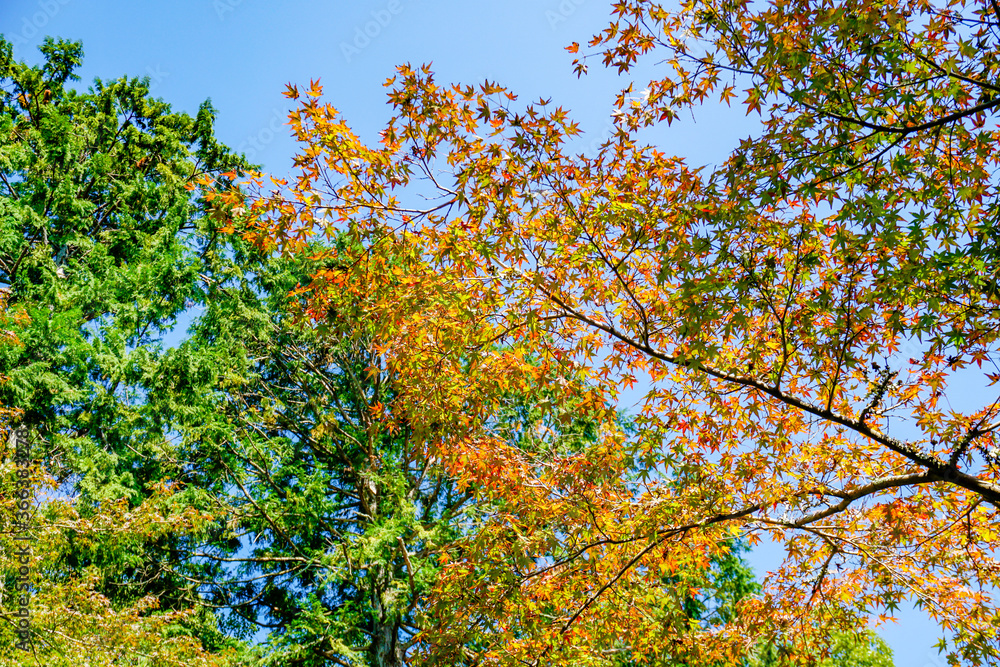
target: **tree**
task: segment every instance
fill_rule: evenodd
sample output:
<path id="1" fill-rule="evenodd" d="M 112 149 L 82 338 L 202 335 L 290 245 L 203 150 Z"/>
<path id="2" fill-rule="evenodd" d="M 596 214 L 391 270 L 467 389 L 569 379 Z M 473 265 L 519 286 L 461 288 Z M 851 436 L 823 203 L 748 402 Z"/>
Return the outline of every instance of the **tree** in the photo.
<path id="1" fill-rule="evenodd" d="M 315 271 L 345 272 L 337 256 L 354 253 L 343 241 L 330 250 L 314 244 L 308 254 L 322 259 L 263 257 L 236 242 L 230 279 L 214 286 L 187 339 L 176 350 L 167 377 L 193 379 L 183 401 L 198 420 L 177 425 L 195 470 L 189 482 L 211 496 L 212 515 L 224 517 L 204 542 L 176 555 L 174 566 L 188 579 L 197 576 L 204 598 L 253 629 L 265 632 L 248 664 L 313 665 L 414 665 L 426 648 L 423 639 L 440 619 L 431 604 L 461 610 L 467 599 L 429 600 L 444 563 L 465 560 L 463 552 L 475 553 L 483 524 L 505 525 L 508 540 L 517 541 L 516 511 L 483 487 L 450 474 L 425 448 L 427 441 L 461 429 L 461 421 L 440 413 L 428 428 L 410 421 L 411 410 L 399 400 L 400 384 L 387 371 L 379 349 L 379 325 L 358 319 L 360 293 L 344 289 L 323 306 L 337 317 L 317 324 L 301 317 L 301 309 L 311 306 L 295 288 Z M 564 390 L 503 395 L 494 417 L 496 433 L 540 467 L 580 452 L 597 439 L 596 425 L 578 415 L 577 378 L 564 377 Z M 704 581 L 687 580 L 690 590 L 681 607 L 692 622 L 714 624 L 736 613 L 740 603 L 757 588 L 738 547 L 714 559 Z M 485 634 L 496 632 L 488 618 L 474 633 L 456 632 L 434 657 L 448 665 L 470 664 Z M 384 267 L 407 277 L 418 268 L 416 257 L 391 256 Z M 612 665 L 632 666 L 630 645 L 615 647 Z M 674 599 L 661 587 L 646 594 L 671 607 Z M 198 560 L 224 565 L 200 571 L 190 568 Z M 847 638 L 842 642 L 845 656 L 861 645 Z M 165 385 L 157 388 L 156 396 L 173 397 L 176 391 Z M 889 664 L 886 650 L 875 648 L 873 655 Z"/>
<path id="2" fill-rule="evenodd" d="M 823 667 L 892 667 L 891 651 L 881 639 L 869 632 L 860 634 L 848 633 L 837 633 L 831 639 L 830 656 L 821 660 L 817 664 Z M 761 652 L 757 662 L 752 664 L 763 666 L 781 664 L 781 652 L 771 644 Z"/>
<path id="3" fill-rule="evenodd" d="M 396 416 L 393 383 L 380 365 L 373 331 L 362 322 L 325 332 L 296 320 L 296 299 L 288 297 L 313 264 L 266 257 L 245 249 L 234 259 L 241 272 L 216 286 L 176 358 L 184 363 L 173 377 L 192 376 L 196 367 L 210 382 L 190 396 L 208 420 L 184 425 L 181 432 L 194 451 L 203 452 L 196 471 L 226 517 L 225 533 L 193 555 L 228 565 L 201 582 L 217 604 L 269 635 L 260 655 L 266 665 L 403 665 L 409 652 L 408 642 L 419 629 L 419 603 L 437 574 L 436 555 L 458 530 L 471 495 L 456 488 L 415 447 L 410 428 Z"/>
<path id="4" fill-rule="evenodd" d="M 4 519 L 3 555 L 0 559 L 0 572 L 6 593 L 0 601 L 0 653 L 6 666 L 48 665 L 66 667 L 79 664 L 82 655 L 93 665 L 102 667 L 137 666 L 175 666 L 222 667 L 233 664 L 242 646 L 220 633 L 210 612 L 198 607 L 164 609 L 154 594 L 138 597 L 122 596 L 116 587 L 132 578 L 137 552 L 152 548 L 166 536 L 196 534 L 211 517 L 191 507 L 179 507 L 169 488 L 150 493 L 141 505 L 131 510 L 124 499 L 83 516 L 70 502 L 61 499 L 37 504 L 29 513 L 37 515 L 24 526 L 11 525 L 18 512 L 14 481 L 19 471 L 13 462 L 3 462 L 0 503 Z M 52 496 L 59 486 L 35 469 L 31 478 L 33 487 Z M 30 635 L 17 633 L 21 619 L 27 620 Z M 81 566 L 81 553 L 91 557 L 92 562 Z M 30 543 L 16 540 L 30 535 Z M 27 544 L 27 559 L 21 557 Z M 26 562 L 27 575 L 20 573 Z"/>
<path id="5" fill-rule="evenodd" d="M 37 503 L 39 495 L 50 497 L 58 492 L 58 484 L 24 457 L 31 449 L 24 430 L 10 427 L 21 420 L 18 410 L 0 406 L 0 432 L 3 444 L 0 462 L 0 523 L 3 527 L 0 578 L 6 595 L 0 596 L 0 649 L 6 665 L 77 665 L 79 654 L 86 652 L 96 665 L 140 664 L 222 666 L 224 658 L 206 651 L 191 635 L 190 626 L 206 628 L 202 610 L 190 609 L 157 613 L 158 601 L 150 595 L 130 605 L 115 607 L 100 591 L 104 582 L 121 576 L 120 570 L 128 566 L 130 547 L 156 539 L 157 535 L 193 532 L 208 518 L 192 508 L 170 512 L 170 488 L 158 488 L 141 507 L 129 512 L 122 501 L 84 519 L 66 499 Z M 0 322 L 3 345 L 21 346 L 11 328 L 25 328 L 24 314 L 12 308 L 0 296 Z M 71 565 L 80 551 L 104 554 L 105 568 L 87 567 L 83 572 Z M 235 645 L 219 635 L 219 644 Z M 34 516 L 40 505 L 43 517 Z"/>
<path id="6" fill-rule="evenodd" d="M 22 422 L 49 448 L 43 456 L 61 480 L 77 474 L 79 489 L 94 500 L 141 494 L 144 482 L 162 479 L 162 433 L 146 432 L 138 442 L 144 386 L 159 360 L 154 345 L 202 292 L 200 273 L 209 273 L 220 248 L 214 228 L 191 193 L 193 178 L 247 165 L 218 144 L 212 135 L 213 110 L 207 102 L 195 118 L 172 112 L 166 103 L 149 97 L 148 80 L 95 81 L 92 90 L 83 94 L 67 87 L 83 57 L 80 44 L 47 39 L 42 47 L 45 65 L 31 66 L 14 61 L 10 44 L 0 41 L 0 116 L 3 157 L 0 199 L 0 279 L 8 287 L 10 304 L 27 312 L 29 328 L 18 332 L 24 346 L 9 349 L 0 366 L 10 379 L 2 388 L 7 404 L 22 411 Z"/>
<path id="7" fill-rule="evenodd" d="M 70 88 L 83 55 L 80 44 L 47 38 L 41 48 L 45 63 L 34 66 L 15 61 L 10 44 L 0 38 L 0 274 L 7 307 L 19 316 L 2 326 L 21 343 L 0 347 L 0 402 L 16 414 L 10 425 L 24 430 L 37 470 L 34 502 L 39 505 L 39 546 L 34 563 L 46 576 L 34 589 L 40 622 L 36 654 L 18 659 L 52 661 L 90 651 L 93 659 L 123 664 L 119 651 L 134 641 L 149 648 L 149 660 L 207 660 L 234 643 L 221 635 L 214 618 L 198 611 L 192 586 L 162 570 L 170 553 L 202 530 L 204 509 L 182 480 L 185 463 L 172 455 L 169 414 L 155 413 L 146 398 L 164 363 L 160 336 L 171 329 L 188 306 L 202 297 L 202 275 L 212 275 L 222 250 L 201 201 L 192 194 L 194 178 L 248 166 L 213 139 L 211 105 L 204 104 L 195 118 L 171 111 L 168 104 L 150 97 L 146 79 L 97 80 L 87 93 Z M 80 623 L 70 629 L 59 624 L 76 613 Z M 4 563 L 5 583 L 12 583 L 15 570 Z M 5 528 L 14 519 L 4 511 Z"/>
<path id="8" fill-rule="evenodd" d="M 437 594 L 472 606 L 440 606 L 444 640 L 476 618 L 493 618 L 498 629 L 480 657 L 500 663 L 601 660 L 601 651 L 627 641 L 647 653 L 669 644 L 674 659 L 698 662 L 733 659 L 760 637 L 788 637 L 787 656 L 800 658 L 868 615 L 887 616 L 912 598 L 942 625 L 941 647 L 954 663 L 981 664 L 1000 657 L 997 540 L 1000 465 L 995 434 L 1000 406 L 988 388 L 964 406 L 954 389 L 968 378 L 990 385 L 998 333 L 996 129 L 986 123 L 995 106 L 999 12 L 992 3 L 906 1 L 827 4 L 804 0 L 746 3 L 687 1 L 675 9 L 647 0 L 614 3 L 614 21 L 576 62 L 581 74 L 592 55 L 625 74 L 644 61 L 662 61 L 665 73 L 637 96 L 630 83 L 616 99 L 616 133 L 594 156 L 570 155 L 565 143 L 580 132 L 566 111 L 545 100 L 525 106 L 499 84 L 441 86 L 426 68 L 401 67 L 389 84 L 394 113 L 376 146 L 368 147 L 321 97 L 319 84 L 288 95 L 301 102 L 291 118 L 301 144 L 299 177 L 288 189 L 225 196 L 263 245 L 297 253 L 310 234 L 347 234 L 363 248 L 345 273 L 316 272 L 311 286 L 316 303 L 363 283 L 387 360 L 416 406 L 445 395 L 471 418 L 435 450 L 465 479 L 491 489 L 517 511 L 484 532 L 467 560 L 447 567 Z M 598 390 L 588 389 L 581 405 L 595 422 L 608 426 L 620 387 L 650 382 L 635 438 L 608 427 L 586 452 L 539 471 L 492 433 L 495 392 L 527 375 L 527 357 L 543 360 L 535 381 L 558 387 L 559 369 L 589 369 Z M 661 570 L 703 570 L 732 535 L 755 541 L 765 534 L 786 544 L 787 560 L 762 592 L 721 628 L 666 621 L 644 594 Z M 745 113 L 761 115 L 762 126 L 716 168 L 693 167 L 639 141 L 642 129 L 672 122 L 713 98 L 729 103 L 742 85 Z M 415 274 L 400 290 L 365 254 L 379 244 L 417 244 L 434 265 L 435 278 Z M 435 308 L 410 295 L 427 282 L 451 286 Z M 510 548 L 510 523 L 519 528 L 518 549 Z M 570 527 L 551 532 L 555 518 L 571 519 Z M 499 355 L 492 344 L 502 338 L 513 347 Z M 490 485 L 502 465 L 504 485 Z"/>
<path id="9" fill-rule="evenodd" d="M 14 304 L 35 316 L 17 327 L 27 344 L 4 351 L 3 368 L 11 375 L 3 394 L 18 410 L 42 465 L 39 496 L 69 496 L 64 502 L 42 502 L 35 601 L 41 646 L 35 660 L 58 661 L 87 649 L 96 659 L 119 663 L 130 647 L 150 660 L 206 660 L 235 644 L 224 637 L 205 607 L 221 609 L 221 630 L 239 635 L 264 624 L 273 639 L 257 656 L 271 662 L 399 664 L 419 624 L 420 603 L 440 567 L 436 556 L 462 527 L 459 520 L 472 492 L 457 485 L 422 454 L 422 440 L 378 411 L 392 408 L 394 386 L 379 368 L 372 335 L 363 324 L 326 333 L 294 326 L 288 296 L 304 268 L 253 253 L 215 230 L 191 181 L 207 174 L 226 183 L 243 163 L 213 141 L 209 105 L 194 120 L 151 98 L 143 80 L 97 81 L 88 94 L 67 87 L 82 56 L 80 45 L 47 40 L 43 67 L 15 63 L 8 44 L 3 46 L 7 162 L 3 165 L 6 253 L 0 256 Z M 204 308 L 184 343 L 164 351 L 161 336 L 195 305 Z M 177 636 L 181 647 L 166 641 L 162 653 L 145 650 L 165 633 Z M 429 428 L 440 429 L 455 417 L 429 415 Z M 77 620 L 69 632 L 59 626 L 60 615 Z M 13 583 L 16 562 L 4 571 Z M 168 501 L 156 489 L 172 488 Z"/>
<path id="10" fill-rule="evenodd" d="M 251 629 L 267 632 L 256 652 L 260 664 L 301 665 L 412 665 L 419 634 L 428 628 L 427 599 L 443 565 L 460 547 L 455 543 L 490 511 L 475 488 L 454 478 L 426 449 L 426 440 L 461 423 L 460 414 L 438 414 L 431 423 L 409 421 L 412 411 L 399 402 L 400 388 L 381 361 L 379 323 L 357 318 L 359 294 L 346 292 L 324 306 L 339 318 L 318 326 L 300 315 L 307 304 L 295 289 L 315 271 L 343 272 L 335 255 L 353 253 L 342 240 L 328 249 L 317 245 L 308 250 L 323 260 L 262 255 L 235 241 L 231 275 L 213 285 L 188 338 L 171 355 L 165 382 L 153 394 L 177 402 L 173 378 L 189 378 L 183 400 L 193 419 L 176 421 L 187 459 L 195 463 L 190 483 L 209 494 L 213 514 L 224 518 L 204 541 L 177 555 L 174 566 L 184 578 L 197 577 L 205 598 Z M 548 393 L 548 409 L 540 410 L 529 396 L 512 394 L 503 398 L 504 411 L 496 416 L 509 441 L 541 458 L 577 448 L 593 435 L 585 422 L 568 417 L 573 406 Z M 412 271 L 417 257 L 388 255 L 385 267 L 404 275 Z M 468 647 L 458 643 L 452 664 L 466 664 Z M 198 561 L 222 565 L 196 573 L 189 568 Z M 544 440 L 535 434 L 541 428 L 549 435 Z"/>

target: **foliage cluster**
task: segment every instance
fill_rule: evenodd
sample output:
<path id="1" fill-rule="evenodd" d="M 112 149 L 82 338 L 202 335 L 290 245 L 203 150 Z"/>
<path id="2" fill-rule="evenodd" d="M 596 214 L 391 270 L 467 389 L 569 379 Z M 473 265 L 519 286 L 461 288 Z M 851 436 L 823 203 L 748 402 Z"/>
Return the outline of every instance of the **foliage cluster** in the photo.
<path id="1" fill-rule="evenodd" d="M 49 39 L 42 66 L 20 64 L 0 39 L 0 280 L 5 284 L 0 351 L 2 419 L 29 432 L 36 461 L 32 559 L 35 653 L 15 653 L 11 597 L 0 599 L 0 659 L 9 664 L 193 665 L 700 665 L 882 667 L 891 664 L 886 647 L 863 628 L 913 597 L 940 623 L 951 661 L 977 666 L 1000 658 L 997 431 L 1000 407 L 985 391 L 971 402 L 953 391 L 974 372 L 990 384 L 998 335 L 996 127 L 998 6 L 954 1 L 940 8 L 927 0 L 738 2 L 625 0 L 612 4 L 612 23 L 585 47 L 570 45 L 581 76 L 594 58 L 628 77 L 641 62 L 662 63 L 640 95 L 630 83 L 616 99 L 615 134 L 593 155 L 574 155 L 567 146 L 580 133 L 567 112 L 545 100 L 527 105 L 498 83 L 441 86 L 428 67 L 401 66 L 388 85 L 393 114 L 374 147 L 362 141 L 313 85 L 289 88 L 291 129 L 301 144 L 294 180 L 266 180 L 214 138 L 209 103 L 192 118 L 151 97 L 146 80 L 96 81 L 86 93 L 70 87 L 83 54 L 79 44 Z M 709 101 L 738 102 L 762 124 L 717 167 L 694 167 L 639 140 L 645 130 L 672 124 Z M 15 582 L 13 466 L 0 467 L 1 575 L 6 591 Z M 741 553 L 766 537 L 785 546 L 784 565 L 758 586 Z M 642 411 L 626 417 L 616 407 L 624 388 L 649 384 Z M 188 332 L 171 346 L 163 338 L 183 323 Z"/>

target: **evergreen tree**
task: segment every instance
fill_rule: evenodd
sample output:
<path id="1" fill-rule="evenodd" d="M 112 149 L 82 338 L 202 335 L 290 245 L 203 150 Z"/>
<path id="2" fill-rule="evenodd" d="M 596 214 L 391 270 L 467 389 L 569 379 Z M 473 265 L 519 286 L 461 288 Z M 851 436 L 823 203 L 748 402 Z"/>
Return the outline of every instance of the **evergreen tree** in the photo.
<path id="1" fill-rule="evenodd" d="M 30 529 L 38 540 L 33 558 L 36 641 L 30 659 L 49 663 L 85 654 L 113 665 L 130 649 L 169 632 L 195 638 L 192 650 L 214 652 L 232 642 L 221 635 L 211 614 L 196 611 L 196 594 L 185 580 L 172 576 L 162 565 L 205 519 L 175 484 L 185 468 L 173 453 L 168 422 L 151 411 L 147 398 L 165 363 L 163 339 L 190 305 L 203 300 L 205 282 L 224 253 L 204 204 L 189 188 L 195 178 L 209 176 L 230 183 L 223 173 L 249 166 L 215 140 L 212 128 L 214 112 L 207 101 L 193 118 L 150 96 L 147 79 L 96 80 L 85 93 L 71 88 L 83 54 L 81 44 L 48 38 L 41 47 L 45 63 L 36 66 L 15 61 L 10 43 L 0 39 L 0 279 L 18 343 L 0 348 L 0 403 L 15 412 L 15 422 L 30 443 L 36 503 L 42 510 Z M 11 530 L 14 515 L 4 512 L 6 555 L 14 553 Z M 4 561 L 5 588 L 12 591 L 18 563 Z M 186 613 L 184 624 L 150 622 L 153 616 L 171 617 Z M 147 654 L 150 660 L 194 655 L 158 650 Z M 82 622 L 63 626 L 59 620 L 76 614 Z M 137 629 L 134 635 L 116 633 L 118 626 Z M 8 597 L 2 603 L 9 614 L 15 601 Z"/>

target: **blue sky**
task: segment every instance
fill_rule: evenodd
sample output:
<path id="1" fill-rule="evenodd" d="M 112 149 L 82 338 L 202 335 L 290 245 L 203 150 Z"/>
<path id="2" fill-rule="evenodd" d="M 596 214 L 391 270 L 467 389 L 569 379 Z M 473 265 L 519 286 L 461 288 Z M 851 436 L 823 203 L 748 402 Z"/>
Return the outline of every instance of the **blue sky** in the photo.
<path id="1" fill-rule="evenodd" d="M 126 75 L 150 78 L 153 94 L 192 114 L 209 97 L 218 111 L 217 136 L 278 176 L 287 174 L 295 148 L 283 124 L 289 106 L 282 93 L 287 83 L 304 84 L 320 78 L 327 97 L 362 136 L 372 140 L 389 115 L 383 83 L 400 63 L 432 63 L 440 82 L 477 83 L 487 79 L 509 86 L 525 101 L 547 96 L 570 111 L 589 134 L 580 144 L 583 150 L 607 131 L 613 95 L 626 82 L 595 65 L 582 81 L 573 75 L 565 46 L 574 41 L 583 42 L 607 23 L 608 0 L 505 0 L 501 2 L 442 0 L 364 0 L 352 2 L 237 0 L 1 0 L 0 33 L 14 43 L 16 58 L 37 62 L 37 46 L 46 35 L 83 41 L 85 56 L 79 86 L 86 87 L 96 77 L 108 79 Z M 687 119 L 654 135 L 662 150 L 687 157 L 692 164 L 717 163 L 739 138 L 752 134 L 755 125 L 736 109 L 706 108 L 695 123 Z M 939 632 L 921 613 L 904 610 L 899 624 L 879 630 L 892 645 L 898 667 L 936 667 L 943 664 L 932 645 Z M 760 572 L 776 566 L 774 550 L 763 550 L 752 559 Z"/>

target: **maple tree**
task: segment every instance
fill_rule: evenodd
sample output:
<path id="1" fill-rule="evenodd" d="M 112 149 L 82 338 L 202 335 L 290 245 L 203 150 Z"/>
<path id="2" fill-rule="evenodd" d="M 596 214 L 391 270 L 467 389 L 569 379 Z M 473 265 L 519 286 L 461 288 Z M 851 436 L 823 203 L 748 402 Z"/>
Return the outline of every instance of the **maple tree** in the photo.
<path id="1" fill-rule="evenodd" d="M 179 346 L 169 375 L 188 378 L 194 386 L 184 401 L 190 417 L 177 426 L 196 463 L 191 483 L 209 494 L 213 515 L 225 518 L 170 566 L 196 579 L 204 597 L 230 617 L 257 631 L 259 643 L 245 658 L 247 664 L 356 665 L 415 665 L 423 633 L 434 627 L 439 616 L 429 596 L 445 562 L 475 539 L 483 518 L 499 510 L 467 480 L 449 475 L 425 448 L 427 432 L 410 420 L 407 404 L 399 401 L 397 379 L 389 374 L 378 353 L 379 329 L 354 318 L 357 294 L 342 295 L 328 306 L 338 317 L 317 324 L 297 318 L 303 295 L 294 288 L 314 271 L 345 269 L 316 244 L 307 253 L 321 259 L 260 257 L 237 244 L 234 265 L 243 269 L 217 285 L 187 339 Z M 544 391 L 524 396 L 506 395 L 493 417 L 495 433 L 540 464 L 582 450 L 597 437 L 594 425 L 576 414 L 576 400 Z M 685 615 L 705 623 L 734 614 L 735 606 L 757 589 L 752 572 L 735 549 L 716 558 L 682 603 Z M 887 648 L 868 635 L 838 637 L 839 654 L 829 666 L 891 665 Z M 485 628 L 473 635 L 453 638 L 447 646 L 447 664 L 473 664 L 476 646 L 496 630 Z M 744 657 L 759 667 L 781 664 L 779 646 L 752 647 Z M 616 648 L 614 665 L 632 665 L 629 649 Z M 650 600 L 671 600 L 663 587 L 646 592 Z M 194 560 L 224 565 L 199 571 L 190 569 Z M 445 432 L 443 414 L 429 430 Z"/>
<path id="2" fill-rule="evenodd" d="M 580 513 L 555 504 L 533 517 L 525 511 L 538 475 L 562 485 L 597 471 L 585 464 L 603 438 L 625 439 L 634 434 L 604 402 L 583 366 L 557 368 L 523 344 L 497 345 L 486 359 L 474 348 L 496 324 L 467 319 L 480 304 L 455 292 L 452 272 L 437 270 L 413 238 L 367 247 L 345 236 L 325 245 L 302 246 L 292 259 L 255 252 L 237 238 L 220 233 L 192 179 L 202 173 L 226 185 L 245 164 L 212 138 L 212 109 L 205 104 L 196 118 L 172 112 L 141 80 L 97 81 L 87 94 L 67 87 L 82 56 L 79 44 L 48 40 L 40 67 L 15 62 L 7 44 L 0 41 L 1 103 L 0 271 L 17 315 L 2 320 L 2 335 L 24 341 L 0 349 L 7 415 L 32 440 L 34 498 L 31 612 L 34 632 L 31 652 L 23 652 L 9 622 L 0 628 L 3 664 L 149 664 L 408 664 L 420 655 L 454 664 L 475 663 L 481 651 L 512 638 L 515 651 L 536 647 L 539 618 L 510 613 L 511 624 L 476 608 L 484 602 L 513 605 L 508 590 L 467 587 L 460 575 L 471 565 L 495 579 L 532 563 L 531 550 L 510 551 L 525 521 L 542 530 L 535 543 L 579 540 Z M 641 599 L 661 618 L 679 614 L 674 623 L 717 627 L 737 617 L 754 589 L 748 568 L 728 546 L 717 545 L 700 566 L 658 570 Z M 0 575 L 12 590 L 21 565 L 11 544 L 15 473 L 8 462 L 0 470 L 0 519 L 5 529 Z M 391 348 L 402 314 L 414 328 L 437 327 L 409 373 L 399 373 Z M 830 665 L 886 664 L 884 648 L 843 635 Z M 293 307 L 308 293 L 288 292 L 312 273 L 346 287 L 305 303 L 319 323 L 298 323 Z M 770 666 L 788 651 L 781 642 L 745 645 L 740 659 Z M 444 447 L 485 428 L 501 449 L 483 461 L 476 439 L 463 451 Z M 605 655 L 615 665 L 630 665 L 641 648 L 621 634 Z M 163 334 L 196 305 L 187 337 L 165 350 Z M 525 487 L 510 486 L 501 468 L 511 455 L 522 459 Z M 606 470 L 605 483 L 636 484 L 635 467 Z M 362 249 L 370 270 L 388 279 L 374 284 L 353 264 Z M 264 628 L 269 637 L 253 646 L 234 639 Z M 0 619 L 12 620 L 16 597 L 0 599 Z M 471 610 L 472 626 L 457 624 Z"/>
<path id="3" fill-rule="evenodd" d="M 335 322 L 343 293 L 359 296 L 415 425 L 452 414 L 444 431 L 426 439 L 453 472 L 501 508 L 446 567 L 437 589 L 437 630 L 423 634 L 429 660 L 480 640 L 478 659 L 497 664 L 608 663 L 610 650 L 691 663 L 733 662 L 762 637 L 785 641 L 787 660 L 808 660 L 834 633 L 914 599 L 942 627 L 941 647 L 953 663 L 979 664 L 1000 658 L 997 428 L 1000 409 L 994 395 L 998 301 L 996 76 L 1000 10 L 993 2 L 775 0 L 769 3 L 687 0 L 674 7 L 649 0 L 614 2 L 613 21 L 575 62 L 582 75 L 593 57 L 627 75 L 653 61 L 662 69 L 640 95 L 630 82 L 615 100 L 616 133 L 593 155 L 573 154 L 569 144 L 580 132 L 566 111 L 545 100 L 524 106 L 500 84 L 439 85 L 428 68 L 401 67 L 388 84 L 394 112 L 375 147 L 366 144 L 322 97 L 319 85 L 288 91 L 300 103 L 289 119 L 302 145 L 296 179 L 270 190 L 256 178 L 257 195 L 221 194 L 262 246 L 302 253 L 314 234 L 347 235 L 361 251 L 335 254 L 342 268 L 313 275 L 311 315 Z M 492 416 L 502 393 L 533 384 L 559 391 L 579 372 L 588 376 L 577 410 L 602 426 L 587 450 L 542 463 L 498 436 Z M 721 623 L 704 623 L 648 592 L 665 584 L 678 602 L 706 583 L 703 573 L 734 536 L 779 541 L 787 551 L 783 566 Z M 644 129 L 671 124 L 715 99 L 759 118 L 761 126 L 716 167 L 693 166 L 639 140 Z M 623 386 L 649 384 L 635 434 L 616 428 L 612 408 Z M 386 265 L 386 248 L 414 259 L 407 265 Z"/>
<path id="4" fill-rule="evenodd" d="M 352 316 L 360 313 L 353 294 L 337 301 L 338 321 L 318 324 L 300 318 L 304 298 L 295 288 L 317 270 L 342 270 L 320 244 L 307 252 L 320 258 L 264 256 L 237 242 L 233 244 L 232 273 L 213 286 L 204 307 L 174 355 L 167 376 L 186 379 L 182 402 L 165 385 L 157 393 L 185 406 L 175 426 L 192 469 L 188 482 L 204 492 L 218 524 L 177 555 L 170 567 L 197 582 L 204 598 L 225 614 L 227 628 L 245 627 L 259 639 L 250 659 L 253 664 L 300 665 L 413 665 L 417 635 L 430 625 L 426 600 L 457 537 L 472 533 L 485 509 L 473 503 L 475 491 L 449 474 L 426 450 L 426 429 L 442 431 L 446 417 L 431 425 L 412 422 L 399 400 L 397 382 L 380 360 L 378 327 Z M 541 408 L 536 397 L 509 395 L 495 418 L 508 441 L 541 457 L 582 448 L 594 435 L 588 422 L 570 417 L 573 406 L 549 394 Z M 539 428 L 555 434 L 547 445 L 534 434 Z M 464 664 L 466 647 L 457 646 L 456 664 Z M 198 562 L 212 564 L 200 570 L 191 567 Z M 331 250 L 348 250 L 341 242 Z"/>

